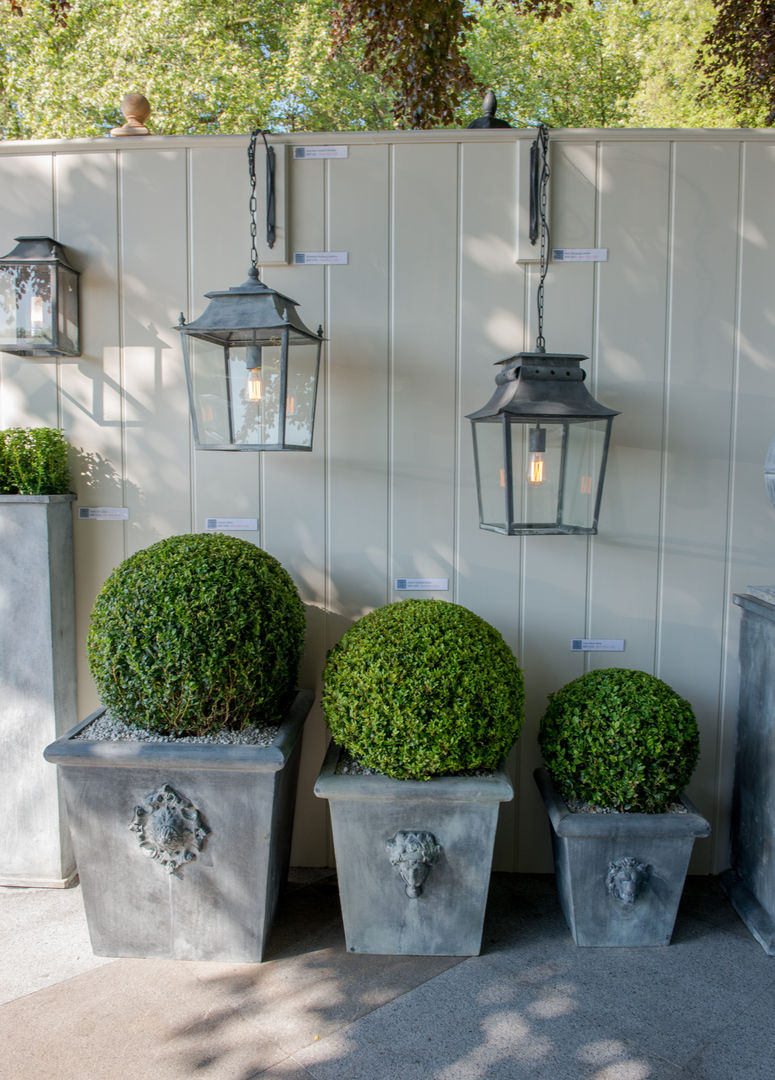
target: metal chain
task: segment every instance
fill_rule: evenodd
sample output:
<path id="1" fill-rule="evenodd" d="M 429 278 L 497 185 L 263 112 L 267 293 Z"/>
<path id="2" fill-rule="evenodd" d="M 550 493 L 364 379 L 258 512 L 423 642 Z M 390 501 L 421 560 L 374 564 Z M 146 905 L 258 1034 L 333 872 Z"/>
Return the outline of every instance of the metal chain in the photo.
<path id="1" fill-rule="evenodd" d="M 541 156 L 538 176 L 538 206 L 540 221 L 539 281 L 537 291 L 538 333 L 536 343 L 536 351 L 545 352 L 545 340 L 543 334 L 544 296 L 544 285 L 549 263 L 550 235 L 547 217 L 547 196 L 550 171 L 548 163 L 548 127 L 542 123 L 538 127 L 536 139 L 534 145 L 540 152 Z"/>
<path id="2" fill-rule="evenodd" d="M 275 238 L 275 195 L 274 172 L 274 150 L 269 145 L 265 136 L 270 133 L 261 129 L 256 129 L 251 134 L 248 150 L 249 173 L 251 189 L 249 205 L 250 217 L 251 257 L 251 269 L 257 276 L 258 255 L 256 243 L 257 230 L 256 219 L 257 207 L 255 157 L 257 139 L 259 135 L 263 138 L 267 157 L 267 213 L 266 217 L 267 243 L 270 249 L 274 246 Z"/>

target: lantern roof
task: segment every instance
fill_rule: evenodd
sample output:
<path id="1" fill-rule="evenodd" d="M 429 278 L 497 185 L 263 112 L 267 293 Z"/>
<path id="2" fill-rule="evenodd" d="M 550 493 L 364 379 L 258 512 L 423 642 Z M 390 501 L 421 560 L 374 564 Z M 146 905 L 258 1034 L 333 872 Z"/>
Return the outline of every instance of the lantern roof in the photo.
<path id="1" fill-rule="evenodd" d="M 582 354 L 551 353 L 540 350 L 520 352 L 497 363 L 503 369 L 496 377 L 496 391 L 483 407 L 467 416 L 472 421 L 498 420 L 504 416 L 527 422 L 533 419 L 555 420 L 559 421 L 603 419 L 619 415 L 618 411 L 598 403 L 585 386 L 586 373 L 580 366 L 580 362 L 589 358 Z"/>
<path id="2" fill-rule="evenodd" d="M 15 237 L 17 246 L 5 256 L 0 259 L 0 265 L 24 263 L 54 262 L 65 267 L 75 273 L 80 273 L 69 262 L 63 246 L 55 240 L 46 236 Z"/>
<path id="3" fill-rule="evenodd" d="M 297 302 L 262 283 L 255 268 L 251 268 L 249 279 L 242 284 L 225 290 L 215 290 L 205 294 L 210 302 L 198 318 L 188 323 L 182 320 L 177 328 L 180 332 L 224 346 L 235 347 L 243 345 L 274 343 L 287 328 L 289 345 L 310 344 L 323 340 L 322 329 L 315 333 L 305 326 L 296 311 Z"/>

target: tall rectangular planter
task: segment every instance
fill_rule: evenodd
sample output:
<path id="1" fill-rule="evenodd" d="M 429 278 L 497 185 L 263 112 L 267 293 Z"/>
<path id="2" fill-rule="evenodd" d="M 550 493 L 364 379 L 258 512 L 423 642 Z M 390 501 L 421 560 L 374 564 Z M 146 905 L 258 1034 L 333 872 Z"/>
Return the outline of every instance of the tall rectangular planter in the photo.
<path id="1" fill-rule="evenodd" d="M 260 962 L 287 874 L 302 730 L 313 699 L 311 691 L 300 691 L 273 744 L 269 747 L 183 743 L 80 741 L 73 738 L 101 713 L 101 709 L 46 749 L 45 758 L 57 765 L 66 798 L 93 950 L 96 955 Z"/>
<path id="2" fill-rule="evenodd" d="M 0 886 L 66 887 L 75 880 L 76 870 L 63 801 L 54 771 L 47 767 L 41 754 L 48 743 L 71 727 L 77 721 L 74 578 L 73 561 L 72 495 L 0 495 L 0 745 L 2 749 L 0 772 Z"/>
<path id="3" fill-rule="evenodd" d="M 379 775 L 337 775 L 340 748 L 332 742 L 315 787 L 315 794 L 328 800 L 331 812 L 340 898 L 347 948 L 351 952 L 380 954 L 479 955 L 499 805 L 513 798 L 513 788 L 504 768 L 486 776 L 447 776 L 423 781 L 395 780 Z"/>
<path id="4" fill-rule="evenodd" d="M 710 826 L 686 797 L 681 798 L 686 812 L 652 814 L 630 813 L 572 813 L 555 787 L 547 770 L 539 767 L 534 774 L 550 820 L 557 884 L 562 910 L 577 946 L 660 946 L 670 942 L 694 840 L 710 834 Z"/>

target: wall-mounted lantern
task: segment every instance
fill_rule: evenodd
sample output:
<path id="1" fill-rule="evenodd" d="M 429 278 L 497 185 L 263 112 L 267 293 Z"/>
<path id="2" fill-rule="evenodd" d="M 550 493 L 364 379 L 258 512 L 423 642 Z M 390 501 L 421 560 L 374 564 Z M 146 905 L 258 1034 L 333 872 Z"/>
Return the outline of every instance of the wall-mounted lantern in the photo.
<path id="1" fill-rule="evenodd" d="M 79 272 L 69 264 L 64 248 L 56 241 L 48 237 L 16 237 L 17 246 L 7 255 L 0 259 L 0 351 L 26 356 L 76 356 L 80 354 L 79 331 Z"/>
<path id="2" fill-rule="evenodd" d="M 538 334 L 535 352 L 522 352 L 499 362 L 503 369 L 496 379 L 496 392 L 483 408 L 469 415 L 472 426 L 480 528 L 510 535 L 596 533 L 613 418 L 619 413 L 598 403 L 584 386 L 585 373 L 579 366 L 586 356 L 546 352 L 543 334 L 543 292 L 548 263 L 549 235 L 546 214 L 546 189 L 549 173 L 547 158 L 548 132 L 542 124 L 531 154 L 532 179 L 531 188 L 531 241 L 541 238 L 541 270 L 538 291 Z"/>
<path id="3" fill-rule="evenodd" d="M 263 136 L 267 151 L 268 174 L 267 193 L 267 244 L 271 247 L 274 241 L 274 199 L 272 161 L 264 132 L 253 132 L 248 153 L 251 184 L 251 268 L 245 284 L 205 294 L 211 300 L 203 314 L 186 324 L 181 313 L 178 329 L 181 334 L 195 441 L 198 449 L 221 450 L 311 450 L 312 444 L 320 353 L 323 339 L 322 327 L 315 333 L 306 327 L 296 312 L 297 302 L 261 283 L 257 266 L 255 210 L 255 145 L 258 134 Z"/>

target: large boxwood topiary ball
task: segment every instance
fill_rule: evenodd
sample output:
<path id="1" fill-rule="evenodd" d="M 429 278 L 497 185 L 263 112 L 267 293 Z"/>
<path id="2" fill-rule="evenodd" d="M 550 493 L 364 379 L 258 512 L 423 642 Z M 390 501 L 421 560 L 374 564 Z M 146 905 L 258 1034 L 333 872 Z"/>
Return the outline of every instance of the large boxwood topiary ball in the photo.
<path id="1" fill-rule="evenodd" d="M 697 722 L 691 705 L 660 679 L 643 671 L 613 668 L 593 671 L 569 683 L 549 697 L 549 705 L 540 723 L 539 742 L 547 769 L 564 796 L 618 811 L 661 813 L 679 798 L 693 773 L 700 752 Z"/>
<path id="2" fill-rule="evenodd" d="M 512 653 L 496 629 L 464 607 L 443 601 L 410 599 L 374 610 L 352 626 L 330 653 L 324 673 L 323 714 L 336 742 L 352 754 L 363 766 L 393 778 L 427 779 L 431 776 L 498 766 L 518 737 L 523 715 L 524 695 L 522 674 Z"/>
<path id="3" fill-rule="evenodd" d="M 248 542 L 222 533 L 172 536 L 134 554 L 116 568 L 98 594 L 92 614 L 87 649 L 91 672 L 103 704 L 118 719 L 166 734 L 197 735 L 258 724 L 280 722 L 295 689 L 305 630 L 304 609 L 292 579 L 275 558 Z"/>

